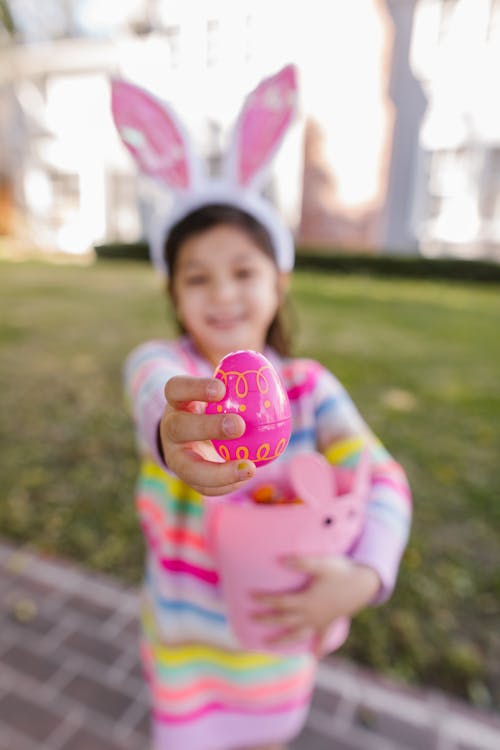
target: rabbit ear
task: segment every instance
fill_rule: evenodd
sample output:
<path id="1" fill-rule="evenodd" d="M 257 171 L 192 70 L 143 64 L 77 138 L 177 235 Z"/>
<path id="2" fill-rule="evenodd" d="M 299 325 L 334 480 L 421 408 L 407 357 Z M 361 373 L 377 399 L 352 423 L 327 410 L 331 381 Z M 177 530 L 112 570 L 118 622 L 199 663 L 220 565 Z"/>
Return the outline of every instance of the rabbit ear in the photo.
<path id="1" fill-rule="evenodd" d="M 306 503 L 317 508 L 323 507 L 325 503 L 332 500 L 337 494 L 336 484 L 334 474 L 331 466 L 323 455 L 314 452 L 299 454 L 293 458 L 290 464 L 290 478 L 295 494 Z"/>
<path id="2" fill-rule="evenodd" d="M 113 80 L 111 84 L 111 104 L 114 121 L 121 138 L 143 172 L 167 184 L 174 189 L 184 191 L 189 189 L 197 178 L 198 165 L 191 151 L 189 139 L 170 110 L 145 91 L 133 84 L 120 80 Z"/>
<path id="3" fill-rule="evenodd" d="M 288 65 L 275 75 L 264 80 L 247 97 L 233 132 L 232 142 L 226 160 L 226 176 L 241 186 L 256 185 L 263 178 L 266 168 L 274 156 L 295 114 L 297 95 L 297 80 L 296 71 L 293 65 Z"/>

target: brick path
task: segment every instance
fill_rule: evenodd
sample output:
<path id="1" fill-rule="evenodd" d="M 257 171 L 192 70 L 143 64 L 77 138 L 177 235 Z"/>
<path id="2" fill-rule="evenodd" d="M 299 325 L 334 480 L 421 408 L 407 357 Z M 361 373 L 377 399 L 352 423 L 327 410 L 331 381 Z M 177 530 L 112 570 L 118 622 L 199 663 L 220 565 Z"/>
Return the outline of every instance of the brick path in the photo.
<path id="1" fill-rule="evenodd" d="M 148 750 L 147 692 L 142 680 L 137 651 L 137 592 L 106 578 L 0 544 L 0 750 Z M 417 691 L 387 680 L 338 658 L 331 658 L 321 666 L 311 714 L 306 728 L 291 750 L 500 750 L 500 716 L 479 712 L 436 691 Z"/>

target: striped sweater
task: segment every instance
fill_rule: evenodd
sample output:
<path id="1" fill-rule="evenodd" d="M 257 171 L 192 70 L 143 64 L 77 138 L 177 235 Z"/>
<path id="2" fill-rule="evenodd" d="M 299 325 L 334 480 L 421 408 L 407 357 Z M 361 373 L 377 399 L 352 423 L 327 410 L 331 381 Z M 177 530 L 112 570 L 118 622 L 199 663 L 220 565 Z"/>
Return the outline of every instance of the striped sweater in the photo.
<path id="1" fill-rule="evenodd" d="M 242 651 L 232 633 L 219 583 L 219 574 L 208 549 L 204 529 L 204 498 L 169 472 L 158 452 L 157 428 L 165 406 L 164 385 L 175 374 L 210 376 L 214 368 L 197 353 L 187 337 L 173 341 L 150 341 L 133 350 L 125 365 L 125 391 L 134 419 L 141 467 L 136 490 L 137 507 L 148 550 L 143 593 L 143 656 L 153 695 L 155 750 L 181 747 L 186 750 L 224 750 L 235 746 L 284 741 L 298 732 L 304 719 L 314 680 L 314 661 L 308 654 L 286 657 Z M 270 349 L 265 352 L 282 377 L 291 403 L 292 435 L 285 453 L 271 465 L 258 469 L 258 481 L 286 470 L 286 463 L 298 452 L 314 449 L 323 453 L 329 461 L 343 467 L 354 467 L 362 450 L 370 446 L 374 468 L 364 530 L 349 556 L 376 569 L 382 583 L 376 603 L 384 601 L 392 591 L 409 531 L 411 515 L 411 497 L 404 471 L 373 436 L 340 382 L 318 362 L 302 359 L 282 359 Z"/>

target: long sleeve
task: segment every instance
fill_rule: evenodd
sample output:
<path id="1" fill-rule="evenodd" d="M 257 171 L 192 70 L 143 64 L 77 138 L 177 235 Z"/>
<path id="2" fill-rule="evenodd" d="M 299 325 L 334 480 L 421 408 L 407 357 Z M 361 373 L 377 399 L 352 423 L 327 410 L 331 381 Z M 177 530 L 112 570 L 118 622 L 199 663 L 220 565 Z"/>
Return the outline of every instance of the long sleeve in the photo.
<path id="1" fill-rule="evenodd" d="M 315 412 L 318 448 L 331 463 L 346 468 L 354 468 L 363 450 L 370 449 L 372 464 L 372 474 L 370 494 L 368 499 L 366 522 L 361 536 L 350 555 L 352 559 L 375 569 L 383 584 L 374 603 L 381 603 L 391 595 L 396 580 L 400 561 L 408 539 L 412 512 L 412 500 L 407 478 L 402 468 L 369 429 L 345 389 L 331 373 L 322 369 L 316 382 L 315 393 Z"/>
<path id="2" fill-rule="evenodd" d="M 164 393 L 165 384 L 172 376 L 189 373 L 189 366 L 180 342 L 150 341 L 133 350 L 127 358 L 124 367 L 124 380 L 125 396 L 134 420 L 139 452 L 143 455 L 149 455 L 161 466 L 165 468 L 158 446 L 158 426 L 166 404 Z"/>

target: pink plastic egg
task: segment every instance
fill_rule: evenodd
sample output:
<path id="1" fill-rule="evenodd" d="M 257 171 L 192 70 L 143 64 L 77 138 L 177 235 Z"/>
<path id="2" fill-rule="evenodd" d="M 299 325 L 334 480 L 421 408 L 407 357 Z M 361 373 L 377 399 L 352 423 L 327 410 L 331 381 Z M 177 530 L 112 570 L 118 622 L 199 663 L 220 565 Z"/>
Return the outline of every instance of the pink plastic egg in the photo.
<path id="1" fill-rule="evenodd" d="M 287 394 L 275 369 L 268 359 L 260 353 L 249 350 L 232 352 L 225 356 L 217 366 L 214 377 L 223 381 L 226 387 L 226 393 L 223 399 L 217 402 L 210 402 L 207 406 L 206 413 L 212 414 L 223 413 L 237 413 L 244 419 L 246 426 L 244 434 L 240 438 L 223 440 L 212 440 L 216 450 L 224 460 L 249 459 L 257 466 L 269 463 L 280 456 L 287 447 L 291 432 L 291 420 L 290 405 Z"/>

